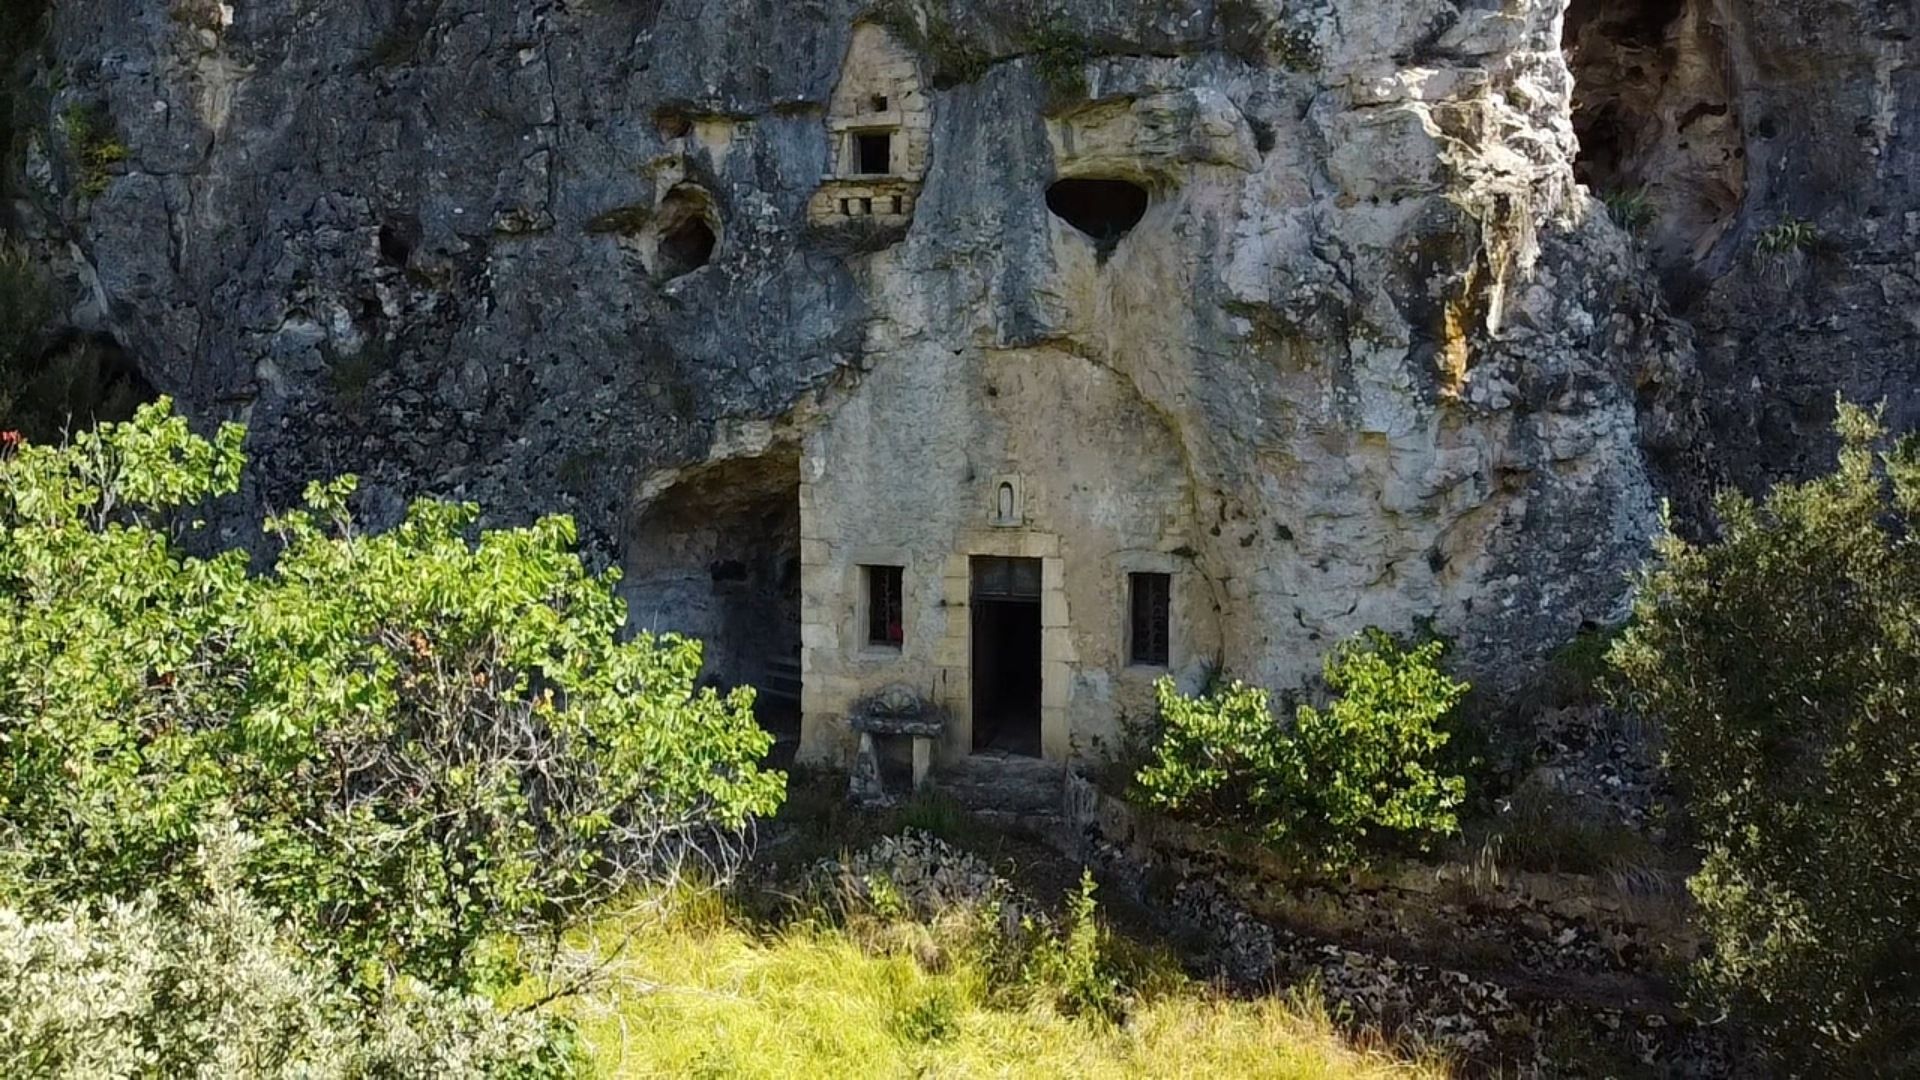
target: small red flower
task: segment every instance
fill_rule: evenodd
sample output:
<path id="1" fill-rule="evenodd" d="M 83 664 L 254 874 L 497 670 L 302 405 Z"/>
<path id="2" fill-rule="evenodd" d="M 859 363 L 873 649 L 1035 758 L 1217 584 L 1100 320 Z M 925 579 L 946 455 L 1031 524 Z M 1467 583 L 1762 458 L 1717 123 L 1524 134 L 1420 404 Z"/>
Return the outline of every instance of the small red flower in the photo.
<path id="1" fill-rule="evenodd" d="M 11 456 L 25 440 L 18 431 L 9 430 L 0 432 L 0 458 Z"/>

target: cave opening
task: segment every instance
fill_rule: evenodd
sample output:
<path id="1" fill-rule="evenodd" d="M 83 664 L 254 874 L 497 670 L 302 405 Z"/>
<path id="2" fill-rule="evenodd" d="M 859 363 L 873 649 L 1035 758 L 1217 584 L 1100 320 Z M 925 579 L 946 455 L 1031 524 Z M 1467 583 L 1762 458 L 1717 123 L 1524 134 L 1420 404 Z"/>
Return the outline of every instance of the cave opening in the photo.
<path id="1" fill-rule="evenodd" d="M 668 278 L 683 276 L 706 265 L 710 262 L 718 241 L 713 229 L 703 220 L 694 218 L 683 222 L 662 236 L 660 252 L 662 272 Z"/>
<path id="2" fill-rule="evenodd" d="M 649 502 L 633 519 L 623 539 L 623 594 L 635 627 L 684 634 L 704 641 L 703 682 L 725 689 L 748 684 L 756 689 L 756 715 L 788 752 L 797 744 L 800 718 L 801 579 L 799 494 L 800 464 L 797 448 L 777 448 L 760 456 L 731 459 L 697 468 Z"/>
<path id="3" fill-rule="evenodd" d="M 1574 80 L 1573 125 L 1579 143 L 1575 177 L 1603 200 L 1617 224 L 1642 240 L 1655 265 L 1664 272 L 1683 271 L 1701 261 L 1732 224 L 1745 190 L 1745 149 L 1732 94 L 1727 33 L 1712 5 L 1702 0 L 1573 0 L 1565 16 L 1563 44 Z"/>
<path id="4" fill-rule="evenodd" d="M 663 203 L 655 218 L 657 231 L 655 249 L 654 271 L 661 279 L 674 279 L 694 272 L 711 262 L 720 243 L 711 198 L 698 188 L 680 188 L 671 193 Z"/>
<path id="5" fill-rule="evenodd" d="M 1071 178 L 1057 181 L 1047 190 L 1047 205 L 1052 213 L 1092 239 L 1101 253 L 1110 253 L 1127 234 L 1143 219 L 1150 202 L 1149 192 L 1142 186 L 1125 180 L 1097 178 Z"/>
<path id="6" fill-rule="evenodd" d="M 40 352 L 24 354 L 11 372 L 0 373 L 0 430 L 16 430 L 30 442 L 52 444 L 105 423 L 129 421 L 140 406 L 159 399 L 159 391 L 145 378 L 131 355 L 110 335 L 73 332 L 60 337 Z"/>

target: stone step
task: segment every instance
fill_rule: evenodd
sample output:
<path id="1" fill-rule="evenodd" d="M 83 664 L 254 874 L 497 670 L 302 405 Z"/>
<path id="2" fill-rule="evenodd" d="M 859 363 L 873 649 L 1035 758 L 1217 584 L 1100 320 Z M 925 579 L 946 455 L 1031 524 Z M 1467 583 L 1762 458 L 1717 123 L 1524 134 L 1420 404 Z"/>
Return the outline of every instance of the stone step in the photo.
<path id="1" fill-rule="evenodd" d="M 1025 756 L 993 752 L 974 755 L 935 770 L 932 785 L 968 810 L 1027 816 L 1060 814 L 1063 803 L 1066 771 L 1063 765 Z"/>

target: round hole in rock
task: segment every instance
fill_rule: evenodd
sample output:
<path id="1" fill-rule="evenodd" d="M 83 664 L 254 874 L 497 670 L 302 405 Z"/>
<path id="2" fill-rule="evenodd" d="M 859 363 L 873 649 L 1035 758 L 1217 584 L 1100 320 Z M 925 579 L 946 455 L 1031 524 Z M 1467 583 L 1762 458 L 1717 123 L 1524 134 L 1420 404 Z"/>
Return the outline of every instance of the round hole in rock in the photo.
<path id="1" fill-rule="evenodd" d="M 712 195 L 697 186 L 682 185 L 669 193 L 653 215 L 650 238 L 646 245 L 653 252 L 647 267 L 657 279 L 673 279 L 692 273 L 712 261 L 720 244 L 721 226 Z"/>
<path id="2" fill-rule="evenodd" d="M 658 260 L 661 274 L 669 278 L 683 276 L 706 265 L 711 259 L 717 244 L 716 234 L 706 221 L 698 217 L 691 217 L 673 226 L 661 235 Z"/>
<path id="3" fill-rule="evenodd" d="M 1128 181 L 1113 179 L 1074 178 L 1057 181 L 1047 191 L 1047 203 L 1051 212 L 1094 240 L 1102 252 L 1110 251 L 1144 218 L 1150 199 L 1147 189 Z"/>

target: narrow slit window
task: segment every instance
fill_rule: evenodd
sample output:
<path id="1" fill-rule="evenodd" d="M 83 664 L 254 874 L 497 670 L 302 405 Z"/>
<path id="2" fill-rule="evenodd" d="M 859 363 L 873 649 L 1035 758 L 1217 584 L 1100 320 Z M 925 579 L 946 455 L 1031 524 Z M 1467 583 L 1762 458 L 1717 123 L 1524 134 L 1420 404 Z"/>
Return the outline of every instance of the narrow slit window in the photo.
<path id="1" fill-rule="evenodd" d="M 1131 619 L 1130 632 L 1130 662 L 1137 665 L 1167 666 L 1169 658 L 1170 616 L 1170 575 L 1162 573 L 1135 573 L 1129 575 Z"/>
<path id="2" fill-rule="evenodd" d="M 903 568 L 890 566 L 870 566 L 865 568 L 867 583 L 867 640 L 869 645 L 896 648 L 902 647 L 904 639 L 903 612 Z"/>
<path id="3" fill-rule="evenodd" d="M 860 133 L 856 137 L 856 149 L 858 170 L 861 175 L 889 175 L 892 171 L 892 135 L 887 132 Z"/>

